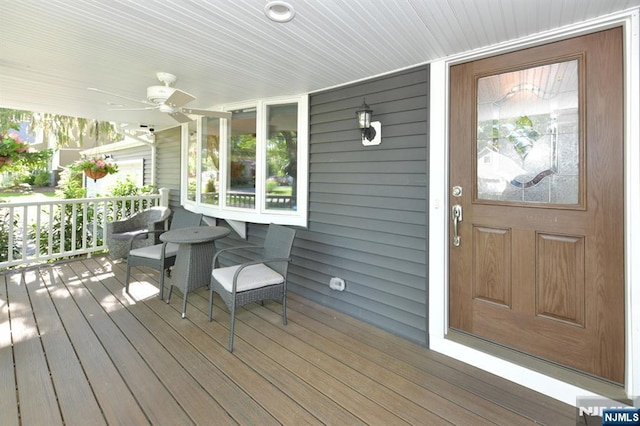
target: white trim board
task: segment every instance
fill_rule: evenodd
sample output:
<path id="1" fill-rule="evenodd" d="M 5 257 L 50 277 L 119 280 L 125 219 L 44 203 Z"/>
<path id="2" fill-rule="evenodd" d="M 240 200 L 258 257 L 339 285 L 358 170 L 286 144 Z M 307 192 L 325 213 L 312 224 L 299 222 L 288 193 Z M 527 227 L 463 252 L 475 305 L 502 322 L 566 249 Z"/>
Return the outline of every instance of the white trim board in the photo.
<path id="1" fill-rule="evenodd" d="M 625 238 L 626 346 L 626 370 L 625 391 L 629 399 L 640 396 L 640 312 L 640 264 L 631 260 L 640 258 L 640 224 L 633 220 L 640 210 L 640 119 L 640 67 L 639 8 L 606 16 L 576 25 L 443 59 L 431 64 L 430 145 L 429 174 L 429 344 L 431 349 L 527 387 L 571 405 L 575 405 L 578 397 L 596 396 L 592 392 L 444 338 L 448 328 L 448 208 L 448 149 L 449 67 L 454 64 L 532 46 L 568 38 L 622 25 L 624 32 L 625 66 Z"/>

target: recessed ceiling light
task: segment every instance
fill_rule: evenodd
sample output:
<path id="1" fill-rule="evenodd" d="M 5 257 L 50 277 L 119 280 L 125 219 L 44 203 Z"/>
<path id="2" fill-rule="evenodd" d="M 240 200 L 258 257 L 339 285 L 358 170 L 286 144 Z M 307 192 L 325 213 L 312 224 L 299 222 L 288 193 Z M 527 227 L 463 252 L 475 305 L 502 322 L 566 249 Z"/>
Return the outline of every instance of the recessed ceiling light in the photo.
<path id="1" fill-rule="evenodd" d="M 292 6 L 286 2 L 282 1 L 271 1 L 266 4 L 264 10 L 266 15 L 271 21 L 282 23 L 291 21 L 295 17 L 295 12 Z"/>

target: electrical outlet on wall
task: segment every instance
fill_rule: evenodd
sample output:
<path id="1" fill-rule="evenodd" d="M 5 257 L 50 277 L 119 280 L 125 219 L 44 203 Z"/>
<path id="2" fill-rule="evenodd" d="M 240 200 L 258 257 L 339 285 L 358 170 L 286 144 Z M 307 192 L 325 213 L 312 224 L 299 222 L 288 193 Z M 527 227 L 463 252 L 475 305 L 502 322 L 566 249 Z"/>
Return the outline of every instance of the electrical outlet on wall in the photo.
<path id="1" fill-rule="evenodd" d="M 334 290 L 340 291 L 344 291 L 346 287 L 346 283 L 345 283 L 344 279 L 343 279 L 336 277 L 332 277 L 329 283 L 329 287 Z"/>

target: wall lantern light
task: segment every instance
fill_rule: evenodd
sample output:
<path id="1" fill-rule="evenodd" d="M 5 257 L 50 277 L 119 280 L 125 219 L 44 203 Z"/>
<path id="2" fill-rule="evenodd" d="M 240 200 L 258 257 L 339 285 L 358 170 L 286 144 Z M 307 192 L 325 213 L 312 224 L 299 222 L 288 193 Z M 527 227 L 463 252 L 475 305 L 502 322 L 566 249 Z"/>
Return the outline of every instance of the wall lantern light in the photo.
<path id="1" fill-rule="evenodd" d="M 374 145 L 379 145 L 381 142 L 381 124 L 379 121 L 375 122 L 371 122 L 372 116 L 372 110 L 366 103 L 363 98 L 363 103 L 356 111 L 358 126 L 361 130 L 363 145 L 367 146 Z"/>

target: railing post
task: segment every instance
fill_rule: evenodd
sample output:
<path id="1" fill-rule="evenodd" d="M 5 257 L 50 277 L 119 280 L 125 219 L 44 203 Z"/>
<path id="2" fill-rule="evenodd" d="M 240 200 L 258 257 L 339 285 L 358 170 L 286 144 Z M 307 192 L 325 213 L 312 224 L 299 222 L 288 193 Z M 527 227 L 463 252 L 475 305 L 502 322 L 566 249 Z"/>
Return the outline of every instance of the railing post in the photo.
<path id="1" fill-rule="evenodd" d="M 160 199 L 160 206 L 164 207 L 168 207 L 169 205 L 169 197 L 170 189 L 168 188 L 161 188 L 159 189 Z"/>

